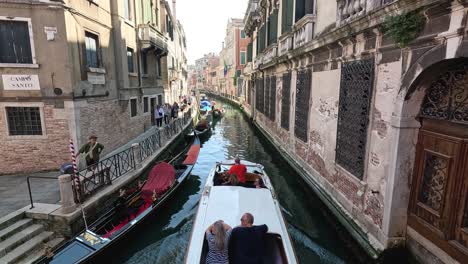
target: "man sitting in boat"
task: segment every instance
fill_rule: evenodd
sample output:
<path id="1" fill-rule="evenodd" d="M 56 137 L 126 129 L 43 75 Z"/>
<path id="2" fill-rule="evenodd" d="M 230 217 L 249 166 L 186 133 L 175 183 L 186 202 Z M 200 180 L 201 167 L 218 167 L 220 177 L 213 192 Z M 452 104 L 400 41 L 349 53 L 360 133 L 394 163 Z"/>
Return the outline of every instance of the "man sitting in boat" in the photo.
<path id="1" fill-rule="evenodd" d="M 245 175 L 247 171 L 247 167 L 243 164 L 240 163 L 240 159 L 241 158 L 237 157 L 235 159 L 235 164 L 232 166 L 231 167 L 228 172 L 230 174 L 234 174 L 237 176 L 239 183 L 246 183 Z"/>
<path id="2" fill-rule="evenodd" d="M 232 229 L 230 226 L 223 222 L 223 220 L 219 220 L 212 224 L 206 231 L 206 237 L 208 244 L 208 253 L 206 259 L 206 264 L 229 264 L 228 253 L 228 245 Z"/>
<path id="3" fill-rule="evenodd" d="M 269 229 L 266 225 L 254 226 L 254 218 L 252 214 L 248 213 L 243 213 L 241 220 L 241 225 L 233 229 L 231 233 L 231 237 L 229 243 L 229 263 L 234 264 L 258 264 L 263 263 L 262 260 L 264 255 L 265 235 Z"/>
<path id="4" fill-rule="evenodd" d="M 232 174 L 226 173 L 224 177 L 224 180 L 221 185 L 236 186 L 240 183 L 239 182 L 237 175 L 233 173 Z"/>

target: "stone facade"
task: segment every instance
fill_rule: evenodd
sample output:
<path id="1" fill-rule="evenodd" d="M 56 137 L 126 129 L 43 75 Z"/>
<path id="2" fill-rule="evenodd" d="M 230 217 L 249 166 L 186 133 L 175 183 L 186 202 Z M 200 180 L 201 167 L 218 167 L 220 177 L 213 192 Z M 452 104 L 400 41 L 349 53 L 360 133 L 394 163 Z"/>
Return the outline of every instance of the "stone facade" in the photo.
<path id="1" fill-rule="evenodd" d="M 0 23 L 13 31 L 29 33 L 7 39 L 9 45 L 23 45 L 26 52 L 20 57 L 11 58 L 12 50 L 2 54 L 0 61 L 0 149 L 1 153 L 0 174 L 22 173 L 57 169 L 62 163 L 70 161 L 68 147 L 71 138 L 77 147 L 87 142 L 90 134 L 96 134 L 105 146 L 104 154 L 109 152 L 147 130 L 153 121 L 153 108 L 164 101 L 163 71 L 167 73 L 167 66 L 162 62 L 168 54 L 168 32 L 160 13 L 167 4 L 163 1 L 138 1 L 134 0 L 118 1 L 89 1 L 85 0 L 69 1 L 6 1 L 0 1 Z M 183 35 L 182 26 L 178 24 L 178 34 Z M 180 76 L 187 75 L 180 71 Z"/>
<path id="2" fill-rule="evenodd" d="M 466 1 L 331 1 L 302 1 L 305 7 L 298 7 L 297 1 L 251 0 L 244 20 L 246 33 L 252 37 L 254 50 L 253 62 L 247 65 L 244 75 L 252 100 L 237 98 L 253 116 L 254 120 L 268 135 L 296 164 L 307 172 L 307 176 L 346 217 L 342 219 L 356 238 L 373 255 L 387 248 L 405 244 L 407 238 L 417 243 L 418 239 L 407 232 L 410 199 L 415 158 L 419 130 L 422 120 L 419 115 L 426 88 L 440 73 L 434 75 L 435 68 L 450 69 L 449 65 L 459 65 L 467 62 L 458 60 L 467 56 L 467 6 Z M 424 25 L 415 39 L 402 49 L 382 28 L 385 18 L 414 11 L 424 17 Z M 268 22 L 278 13 L 277 39 L 265 41 L 264 32 L 274 28 Z M 444 249 L 450 255 L 462 263 L 463 254 L 453 249 Z M 444 248 L 446 242 L 431 240 Z M 420 255 L 421 250 L 416 250 L 415 254 Z M 410 250 L 419 248 L 411 245 Z M 290 122 L 285 126 L 281 125 L 286 121 Z"/>

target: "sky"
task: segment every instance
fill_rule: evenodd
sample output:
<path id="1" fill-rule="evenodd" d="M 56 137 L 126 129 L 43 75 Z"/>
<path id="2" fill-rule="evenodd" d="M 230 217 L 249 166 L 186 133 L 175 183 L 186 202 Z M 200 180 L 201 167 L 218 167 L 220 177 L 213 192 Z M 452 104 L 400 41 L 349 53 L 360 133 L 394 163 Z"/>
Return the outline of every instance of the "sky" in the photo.
<path id="1" fill-rule="evenodd" d="M 210 52 L 214 52 L 218 54 L 221 50 L 226 30 L 227 23 L 229 18 L 239 18 L 243 19 L 247 6 L 248 0 L 177 0 L 176 13 L 177 19 L 183 24 L 187 39 L 187 50 L 188 64 L 194 64 L 195 60 Z M 172 4 L 172 1 L 168 0 Z"/>

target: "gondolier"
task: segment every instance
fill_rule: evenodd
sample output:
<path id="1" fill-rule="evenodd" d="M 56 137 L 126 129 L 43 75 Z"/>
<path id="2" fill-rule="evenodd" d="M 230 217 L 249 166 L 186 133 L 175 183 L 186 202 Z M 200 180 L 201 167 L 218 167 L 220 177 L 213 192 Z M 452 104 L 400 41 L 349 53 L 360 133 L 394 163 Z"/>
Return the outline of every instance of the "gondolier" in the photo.
<path id="1" fill-rule="evenodd" d="M 89 142 L 81 147 L 79 151 L 78 155 L 83 153 L 85 156 L 86 163 L 87 167 L 94 165 L 99 162 L 99 157 L 104 147 L 103 145 L 97 142 L 97 136 L 93 135 L 92 134 L 89 138 Z"/>

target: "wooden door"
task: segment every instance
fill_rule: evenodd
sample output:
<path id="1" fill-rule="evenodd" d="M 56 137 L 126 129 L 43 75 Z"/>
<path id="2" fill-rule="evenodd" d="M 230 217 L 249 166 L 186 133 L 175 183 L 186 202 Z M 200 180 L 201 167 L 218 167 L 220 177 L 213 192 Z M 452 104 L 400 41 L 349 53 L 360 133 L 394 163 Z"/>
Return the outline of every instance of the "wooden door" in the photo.
<path id="1" fill-rule="evenodd" d="M 468 130 L 466 126 L 459 125 L 448 122 L 431 120 L 424 120 L 422 129 L 420 131 L 417 145 L 415 165 L 414 169 L 410 202 L 408 224 L 418 232 L 457 260 L 468 260 Z"/>

